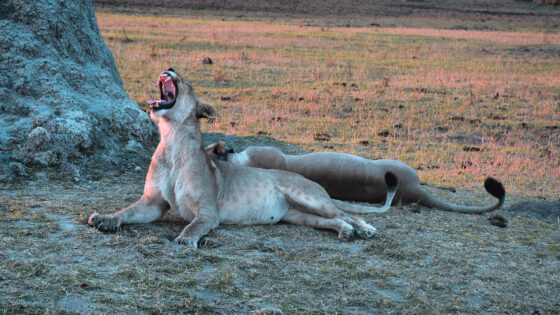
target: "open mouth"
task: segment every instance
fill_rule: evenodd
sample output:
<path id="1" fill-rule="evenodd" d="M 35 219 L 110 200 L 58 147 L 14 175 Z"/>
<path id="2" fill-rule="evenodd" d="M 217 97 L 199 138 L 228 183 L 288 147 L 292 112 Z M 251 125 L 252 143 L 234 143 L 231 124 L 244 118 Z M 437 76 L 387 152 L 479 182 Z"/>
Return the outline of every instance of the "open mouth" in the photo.
<path id="1" fill-rule="evenodd" d="M 150 106 L 151 111 L 152 110 L 168 109 L 175 105 L 177 94 L 177 88 L 172 76 L 166 71 L 160 74 L 158 81 L 160 92 L 160 100 L 148 100 L 147 102 Z"/>

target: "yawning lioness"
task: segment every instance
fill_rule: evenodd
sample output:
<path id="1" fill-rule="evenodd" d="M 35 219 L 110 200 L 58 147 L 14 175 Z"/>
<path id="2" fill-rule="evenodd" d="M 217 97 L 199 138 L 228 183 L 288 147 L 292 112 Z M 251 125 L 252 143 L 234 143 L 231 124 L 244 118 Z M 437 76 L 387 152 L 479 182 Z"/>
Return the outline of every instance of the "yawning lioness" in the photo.
<path id="1" fill-rule="evenodd" d="M 90 216 L 88 223 L 103 230 L 114 230 L 124 223 L 147 223 L 159 219 L 170 207 L 189 223 L 175 241 L 195 248 L 200 238 L 221 223 L 230 224 L 271 224 L 283 222 L 337 231 L 340 239 L 349 240 L 355 235 L 364 238 L 372 238 L 377 230 L 359 217 L 347 214 L 341 210 L 358 213 L 383 212 L 390 205 L 398 184 L 394 175 L 388 172 L 384 177 L 390 187 L 385 206 L 381 208 L 360 206 L 332 200 L 320 185 L 294 173 L 280 170 L 267 170 L 238 165 L 221 161 L 212 161 L 205 152 L 202 143 L 199 118 L 215 118 L 216 110 L 213 106 L 198 99 L 190 85 L 171 68 L 159 74 L 160 100 L 150 102 L 151 117 L 158 122 L 161 139 L 151 162 L 145 183 L 144 194 L 138 201 L 126 208 L 111 214 L 104 215 L 95 213 Z"/>

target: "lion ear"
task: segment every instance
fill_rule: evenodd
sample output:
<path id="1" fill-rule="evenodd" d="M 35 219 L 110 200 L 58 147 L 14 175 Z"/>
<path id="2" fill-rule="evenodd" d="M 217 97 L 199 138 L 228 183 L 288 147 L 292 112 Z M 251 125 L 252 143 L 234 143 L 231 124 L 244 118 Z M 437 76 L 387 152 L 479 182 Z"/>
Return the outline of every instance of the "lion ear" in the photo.
<path id="1" fill-rule="evenodd" d="M 222 142 L 218 141 L 219 142 L 206 146 L 204 149 L 207 155 L 212 159 L 216 159 L 221 155 L 225 154 L 226 153 L 225 148 Z"/>
<path id="2" fill-rule="evenodd" d="M 217 113 L 215 108 L 213 105 L 197 99 L 196 110 L 197 117 L 198 119 L 202 118 L 206 118 L 210 120 L 212 120 L 216 118 L 216 113 Z"/>

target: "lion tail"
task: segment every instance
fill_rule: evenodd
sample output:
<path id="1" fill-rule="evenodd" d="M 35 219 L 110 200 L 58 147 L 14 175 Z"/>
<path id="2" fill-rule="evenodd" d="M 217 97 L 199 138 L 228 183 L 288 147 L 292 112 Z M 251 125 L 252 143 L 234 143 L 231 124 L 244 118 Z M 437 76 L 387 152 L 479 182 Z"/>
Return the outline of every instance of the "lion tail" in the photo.
<path id="1" fill-rule="evenodd" d="M 495 210 L 499 208 L 504 204 L 506 193 L 502 183 L 491 177 L 487 177 L 484 183 L 484 187 L 488 193 L 498 199 L 497 203 L 493 205 L 479 207 L 473 206 L 465 206 L 442 201 L 422 190 L 419 190 L 415 198 L 419 204 L 428 207 L 441 209 L 441 210 L 459 213 L 474 214 L 481 214 Z"/>

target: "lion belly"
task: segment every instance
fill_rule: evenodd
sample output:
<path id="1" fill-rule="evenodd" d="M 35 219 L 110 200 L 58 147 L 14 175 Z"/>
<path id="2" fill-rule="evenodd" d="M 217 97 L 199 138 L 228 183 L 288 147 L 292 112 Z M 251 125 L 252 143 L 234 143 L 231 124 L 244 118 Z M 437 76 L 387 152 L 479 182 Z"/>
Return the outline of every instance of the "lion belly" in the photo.
<path id="1" fill-rule="evenodd" d="M 262 191 L 257 195 L 253 194 L 241 195 L 227 195 L 219 200 L 219 217 L 220 223 L 229 224 L 274 224 L 279 222 L 290 209 L 290 205 L 286 200 L 283 194 L 273 188 L 269 190 Z"/>

